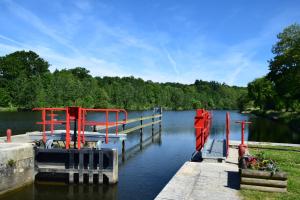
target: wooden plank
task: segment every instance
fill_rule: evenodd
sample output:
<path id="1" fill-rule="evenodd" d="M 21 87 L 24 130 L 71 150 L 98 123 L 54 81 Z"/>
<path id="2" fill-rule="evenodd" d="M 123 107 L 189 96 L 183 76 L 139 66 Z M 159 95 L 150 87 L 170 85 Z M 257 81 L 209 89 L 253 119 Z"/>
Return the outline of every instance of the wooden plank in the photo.
<path id="1" fill-rule="evenodd" d="M 163 116 L 160 114 L 156 114 L 158 115 L 152 115 L 144 117 L 135 118 L 127 120 L 126 123 L 127 124 L 128 124 L 140 121 L 141 120 L 146 120 L 150 119 L 154 118 L 152 119 L 158 118 Z M 121 124 L 125 121 L 121 120 L 123 121 L 119 121 L 118 124 L 119 125 L 113 125 L 107 126 L 110 128 L 112 128 L 117 126 L 121 126 L 124 124 Z M 96 129 L 97 131 L 106 129 L 106 126 L 96 126 Z"/>
<path id="2" fill-rule="evenodd" d="M 127 134 L 136 130 L 140 130 L 138 129 L 143 128 L 149 126 L 153 124 L 156 124 L 162 121 L 160 120 L 156 120 L 158 121 L 150 122 L 146 124 L 141 125 L 127 129 L 123 131 L 120 131 L 119 134 Z"/>
<path id="3" fill-rule="evenodd" d="M 287 188 L 281 188 L 271 187 L 259 186 L 249 185 L 241 184 L 240 187 L 240 189 L 244 189 L 255 190 L 269 192 L 287 192 Z"/>
<path id="4" fill-rule="evenodd" d="M 283 172 L 277 172 L 273 174 L 271 173 L 273 172 L 263 171 L 247 169 L 242 169 L 241 174 L 242 177 L 246 177 L 261 178 L 267 179 L 282 180 L 287 180 L 287 173 Z"/>
<path id="5" fill-rule="evenodd" d="M 243 184 L 250 185 L 265 186 L 274 187 L 283 188 L 287 187 L 287 180 L 278 180 L 264 179 L 252 178 L 242 177 L 241 179 L 241 183 Z"/>

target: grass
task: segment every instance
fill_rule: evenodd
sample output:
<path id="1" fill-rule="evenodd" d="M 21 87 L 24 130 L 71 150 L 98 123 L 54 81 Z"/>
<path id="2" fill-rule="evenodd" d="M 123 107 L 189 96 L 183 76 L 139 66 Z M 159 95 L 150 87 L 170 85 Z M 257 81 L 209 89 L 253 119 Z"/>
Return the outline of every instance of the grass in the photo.
<path id="1" fill-rule="evenodd" d="M 261 148 L 255 147 L 251 147 L 250 152 L 251 154 L 255 154 L 263 151 L 266 157 L 274 160 L 277 164 L 280 170 L 280 171 L 284 171 L 288 173 L 288 193 L 274 193 L 257 191 L 247 190 L 241 190 L 242 197 L 246 200 L 252 200 L 269 199 L 267 200 L 276 199 L 288 200 L 295 199 L 300 199 L 300 147 L 284 147 L 268 146 L 264 146 Z"/>

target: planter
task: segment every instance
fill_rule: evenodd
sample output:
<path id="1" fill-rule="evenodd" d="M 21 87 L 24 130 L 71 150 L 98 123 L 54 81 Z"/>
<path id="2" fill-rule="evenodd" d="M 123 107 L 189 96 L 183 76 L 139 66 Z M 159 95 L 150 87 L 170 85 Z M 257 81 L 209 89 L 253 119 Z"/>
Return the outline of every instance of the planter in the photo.
<path id="1" fill-rule="evenodd" d="M 241 181 L 240 188 L 243 189 L 247 189 L 263 191 L 272 192 L 286 192 L 287 190 L 287 180 L 288 178 L 287 173 L 283 172 L 277 172 L 273 174 L 272 172 L 266 171 L 257 170 L 249 169 L 241 169 Z"/>

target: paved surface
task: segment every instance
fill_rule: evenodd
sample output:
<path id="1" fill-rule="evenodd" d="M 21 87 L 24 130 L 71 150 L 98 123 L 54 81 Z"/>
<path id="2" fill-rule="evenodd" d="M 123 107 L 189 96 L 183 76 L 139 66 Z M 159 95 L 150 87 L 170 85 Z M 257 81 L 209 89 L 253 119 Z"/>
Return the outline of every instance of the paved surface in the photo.
<path id="1" fill-rule="evenodd" d="M 156 198 L 156 200 L 192 200 L 197 199 L 214 200 L 214 199 L 218 200 L 222 199 L 223 200 L 229 199 L 231 200 L 240 199 L 238 191 L 239 187 L 239 178 L 237 162 L 238 158 L 238 153 L 237 149 L 231 148 L 229 153 L 230 157 L 223 163 L 197 162 L 186 162 L 175 175 L 160 193 Z"/>

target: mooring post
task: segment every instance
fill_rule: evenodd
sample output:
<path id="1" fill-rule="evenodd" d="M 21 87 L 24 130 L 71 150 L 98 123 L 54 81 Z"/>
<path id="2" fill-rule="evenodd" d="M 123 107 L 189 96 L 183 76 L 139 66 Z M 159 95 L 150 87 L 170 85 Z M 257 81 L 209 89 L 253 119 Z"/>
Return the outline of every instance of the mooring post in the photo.
<path id="1" fill-rule="evenodd" d="M 7 141 L 7 143 L 11 143 L 11 137 L 12 133 L 11 129 L 7 129 L 6 133 L 7 137 L 6 143 Z"/>
<path id="2" fill-rule="evenodd" d="M 122 162 L 126 161 L 125 160 L 125 140 L 122 140 Z"/>
<path id="3" fill-rule="evenodd" d="M 103 182 L 103 151 L 101 149 L 97 152 L 99 152 L 98 156 L 99 154 L 98 172 L 98 180 L 99 184 L 102 184 Z"/>
<path id="4" fill-rule="evenodd" d="M 89 152 L 89 184 L 92 184 L 93 182 L 93 177 L 94 161 L 94 153 L 93 149 L 90 149 Z"/>
<path id="5" fill-rule="evenodd" d="M 84 161 L 84 154 L 82 150 L 80 150 L 79 153 L 79 183 L 83 183 L 83 175 Z"/>
<path id="6" fill-rule="evenodd" d="M 73 169 L 74 167 L 74 152 L 71 150 L 69 150 L 69 169 Z M 69 182 L 70 184 L 74 183 L 74 174 L 72 170 L 69 170 Z"/>
<path id="7" fill-rule="evenodd" d="M 113 165 L 112 168 L 113 168 L 112 171 L 113 169 L 111 176 L 109 178 L 109 183 L 112 184 L 117 183 L 118 181 L 118 154 L 117 149 L 112 149 L 112 156 L 114 157 L 110 158 L 113 160 L 112 165 Z"/>

